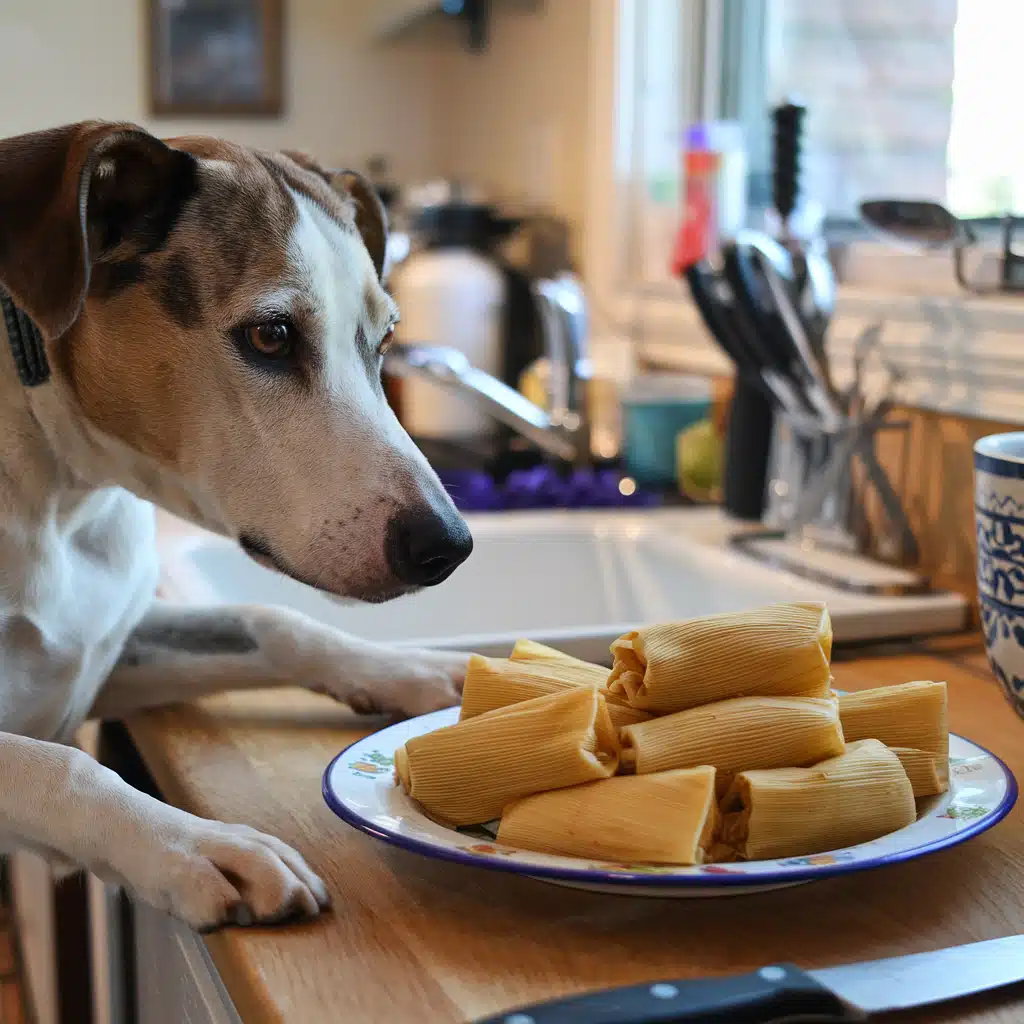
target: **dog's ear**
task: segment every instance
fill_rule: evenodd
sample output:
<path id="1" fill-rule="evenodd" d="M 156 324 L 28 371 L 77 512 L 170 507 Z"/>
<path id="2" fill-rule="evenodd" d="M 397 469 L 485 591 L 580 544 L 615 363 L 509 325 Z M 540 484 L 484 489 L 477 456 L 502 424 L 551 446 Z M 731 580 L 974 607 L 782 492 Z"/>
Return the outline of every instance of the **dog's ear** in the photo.
<path id="1" fill-rule="evenodd" d="M 356 226 L 370 255 L 379 279 L 383 277 L 386 253 L 388 226 L 386 210 L 376 190 L 368 180 L 356 172 L 344 170 L 328 170 L 307 153 L 285 150 L 282 154 L 300 166 L 322 178 L 339 194 L 353 203 Z"/>
<path id="2" fill-rule="evenodd" d="M 339 171 L 332 174 L 331 183 L 335 190 L 349 196 L 355 205 L 355 219 L 356 225 L 370 254 L 379 279 L 383 279 L 386 255 L 388 231 L 387 213 L 378 193 L 369 181 L 358 173 L 349 171 Z"/>
<path id="3" fill-rule="evenodd" d="M 191 155 L 175 150 L 132 124 L 84 122 L 0 141 L 0 281 L 50 340 L 59 337 L 75 322 L 88 290 L 91 268 L 97 261 L 127 258 L 160 248 L 173 225 L 184 201 L 196 188 L 196 162 Z"/>

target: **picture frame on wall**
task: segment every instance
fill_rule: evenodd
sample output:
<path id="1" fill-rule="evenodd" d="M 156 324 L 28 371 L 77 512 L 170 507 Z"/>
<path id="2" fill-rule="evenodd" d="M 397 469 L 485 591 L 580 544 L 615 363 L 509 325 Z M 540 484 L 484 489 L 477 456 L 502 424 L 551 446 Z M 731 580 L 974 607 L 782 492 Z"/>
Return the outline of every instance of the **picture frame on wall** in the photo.
<path id="1" fill-rule="evenodd" d="M 150 107 L 154 116 L 242 116 L 275 117 L 283 113 L 283 40 L 284 0 L 146 0 L 148 7 L 150 66 Z"/>

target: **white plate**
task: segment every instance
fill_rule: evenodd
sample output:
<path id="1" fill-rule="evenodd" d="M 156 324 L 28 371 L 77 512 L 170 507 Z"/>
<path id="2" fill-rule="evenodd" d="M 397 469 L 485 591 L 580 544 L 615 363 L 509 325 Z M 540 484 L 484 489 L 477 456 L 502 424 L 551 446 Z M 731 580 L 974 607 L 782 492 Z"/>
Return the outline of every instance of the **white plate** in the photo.
<path id="1" fill-rule="evenodd" d="M 394 782 L 393 752 L 409 739 L 457 722 L 460 709 L 454 707 L 394 724 L 355 743 L 339 754 L 323 773 L 323 794 L 328 805 L 343 820 L 374 837 L 407 850 L 455 863 L 521 874 L 549 882 L 601 892 L 664 897 L 696 897 L 740 895 L 898 863 L 958 844 L 994 826 L 1013 808 L 1018 786 L 1010 770 L 995 755 L 959 736 L 950 735 L 950 790 L 941 796 L 920 802 L 918 821 L 903 829 L 866 844 L 812 856 L 693 867 L 617 864 L 521 851 L 495 843 L 492 828 L 451 829 L 434 821 Z"/>

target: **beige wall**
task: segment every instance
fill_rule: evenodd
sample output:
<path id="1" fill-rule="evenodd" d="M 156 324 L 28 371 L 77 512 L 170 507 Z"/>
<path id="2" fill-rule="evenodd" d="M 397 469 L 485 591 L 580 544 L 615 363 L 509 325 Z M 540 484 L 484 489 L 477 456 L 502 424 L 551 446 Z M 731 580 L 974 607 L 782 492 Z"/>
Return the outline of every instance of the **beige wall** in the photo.
<path id="1" fill-rule="evenodd" d="M 375 152 L 388 152 L 400 177 L 425 175 L 436 172 L 437 48 L 424 40 L 410 39 L 378 49 L 367 46 L 352 28 L 361 24 L 364 0 L 287 0 L 287 114 L 282 120 L 151 120 L 147 117 L 146 64 L 144 57 L 144 0 L 0 0 L 0 37 L 3 41 L 3 58 L 0 62 L 0 137 L 85 118 L 124 119 L 140 123 L 162 135 L 202 131 L 269 148 L 285 146 L 305 148 L 331 164 L 357 166 Z"/>
<path id="2" fill-rule="evenodd" d="M 434 25 L 388 45 L 370 46 L 361 35 L 368 0 L 286 0 L 287 113 L 283 119 L 153 120 L 147 116 L 144 0 L 0 0 L 0 34 L 5 50 L 0 65 L 0 137 L 85 118 L 127 119 L 164 135 L 198 131 L 219 134 L 266 148 L 289 146 L 310 150 L 327 163 L 359 167 L 374 152 L 387 154 L 400 181 L 446 173 L 481 183 L 496 196 L 547 203 L 578 227 L 583 218 L 586 163 L 588 36 L 591 0 L 542 0 L 538 4 L 495 3 L 490 45 L 483 55 L 468 54 L 455 27 Z"/>
<path id="3" fill-rule="evenodd" d="M 482 56 L 447 48 L 441 69 L 443 116 L 442 171 L 471 178 L 505 197 L 548 203 L 578 228 L 584 215 L 587 145 L 589 35 L 591 0 L 543 0 L 535 12 L 510 4 L 495 4 L 489 49 Z"/>

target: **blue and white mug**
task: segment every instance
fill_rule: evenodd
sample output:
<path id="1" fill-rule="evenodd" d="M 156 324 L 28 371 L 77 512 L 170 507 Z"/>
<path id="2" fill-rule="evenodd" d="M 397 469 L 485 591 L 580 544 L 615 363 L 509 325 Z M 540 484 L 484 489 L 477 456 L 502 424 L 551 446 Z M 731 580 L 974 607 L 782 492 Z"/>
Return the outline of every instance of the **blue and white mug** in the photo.
<path id="1" fill-rule="evenodd" d="M 974 447 L 975 513 L 977 544 L 977 577 L 981 618 L 987 653 L 992 668 L 1018 714 L 1024 717 L 1024 431 L 988 436 L 977 441 Z"/>

